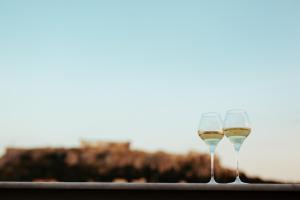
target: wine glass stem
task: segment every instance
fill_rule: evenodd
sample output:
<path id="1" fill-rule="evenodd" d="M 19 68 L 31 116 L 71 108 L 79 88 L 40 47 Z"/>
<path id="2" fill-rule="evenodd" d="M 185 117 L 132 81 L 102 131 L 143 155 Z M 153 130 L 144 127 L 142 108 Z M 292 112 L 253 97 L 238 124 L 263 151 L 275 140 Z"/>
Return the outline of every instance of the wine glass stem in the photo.
<path id="1" fill-rule="evenodd" d="M 239 151 L 237 150 L 235 150 L 236 158 L 236 179 L 239 179 Z"/>
<path id="2" fill-rule="evenodd" d="M 211 160 L 211 180 L 214 180 L 214 151 L 212 151 L 210 152 Z"/>

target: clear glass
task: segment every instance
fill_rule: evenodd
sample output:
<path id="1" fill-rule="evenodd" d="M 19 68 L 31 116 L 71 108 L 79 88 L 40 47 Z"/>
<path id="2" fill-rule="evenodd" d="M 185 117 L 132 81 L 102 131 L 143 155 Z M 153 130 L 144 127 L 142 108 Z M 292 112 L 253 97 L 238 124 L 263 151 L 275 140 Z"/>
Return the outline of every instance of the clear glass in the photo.
<path id="1" fill-rule="evenodd" d="M 239 175 L 239 160 L 238 158 L 240 149 L 245 139 L 247 138 L 251 131 L 251 128 L 248 115 L 246 111 L 241 109 L 234 109 L 226 112 L 223 128 L 224 133 L 229 140 L 233 144 L 236 156 L 236 178 L 234 182 L 232 183 L 243 183 L 240 178 Z"/>
<path id="2" fill-rule="evenodd" d="M 198 130 L 198 134 L 201 139 L 209 146 L 209 148 L 211 159 L 211 178 L 209 182 L 211 184 L 216 184 L 216 182 L 214 178 L 214 156 L 216 147 L 223 137 L 224 136 L 222 124 L 222 120 L 219 114 L 218 113 L 214 113 L 210 112 L 212 113 L 206 113 L 202 114 L 199 125 Z"/>

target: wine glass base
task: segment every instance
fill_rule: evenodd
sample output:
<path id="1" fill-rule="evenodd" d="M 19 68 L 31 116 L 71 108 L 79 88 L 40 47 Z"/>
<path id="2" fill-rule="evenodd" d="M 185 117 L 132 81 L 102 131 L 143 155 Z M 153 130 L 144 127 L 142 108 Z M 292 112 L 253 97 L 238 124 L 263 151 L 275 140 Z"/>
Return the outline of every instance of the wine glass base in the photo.
<path id="1" fill-rule="evenodd" d="M 218 184 L 215 180 L 214 178 L 211 178 L 209 182 L 206 184 Z"/>
<path id="2" fill-rule="evenodd" d="M 236 177 L 235 181 L 229 184 L 249 184 L 242 181 L 241 180 L 239 177 Z"/>

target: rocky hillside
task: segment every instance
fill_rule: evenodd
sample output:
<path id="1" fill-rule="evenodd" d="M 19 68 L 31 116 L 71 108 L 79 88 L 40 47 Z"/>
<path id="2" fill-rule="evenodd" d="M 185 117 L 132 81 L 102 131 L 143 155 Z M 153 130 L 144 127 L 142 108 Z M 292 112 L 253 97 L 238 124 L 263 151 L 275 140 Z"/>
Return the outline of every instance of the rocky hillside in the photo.
<path id="1" fill-rule="evenodd" d="M 81 147 L 75 148 L 40 148 L 30 149 L 8 148 L 5 154 L 0 160 L 0 177 L 1 181 L 96 181 L 109 182 L 113 181 L 144 182 L 207 182 L 209 178 L 210 162 L 210 155 L 193 152 L 184 155 L 161 152 L 150 153 L 139 150 L 132 150 L 129 143 L 95 142 L 97 143 L 82 142 Z M 215 167 L 216 179 L 220 182 L 229 182 L 234 180 L 234 170 L 223 168 L 216 157 Z M 258 178 L 247 177 L 242 173 L 242 179 L 246 181 L 259 183 L 266 182 Z"/>

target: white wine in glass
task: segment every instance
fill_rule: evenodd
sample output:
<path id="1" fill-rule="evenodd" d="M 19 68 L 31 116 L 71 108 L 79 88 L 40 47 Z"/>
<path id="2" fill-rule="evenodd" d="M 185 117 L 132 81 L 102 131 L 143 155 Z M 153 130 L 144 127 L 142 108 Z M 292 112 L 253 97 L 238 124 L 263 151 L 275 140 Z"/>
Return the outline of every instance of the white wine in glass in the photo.
<path id="1" fill-rule="evenodd" d="M 200 137 L 207 145 L 212 146 L 216 146 L 220 141 L 223 137 L 224 135 L 223 131 L 200 131 L 199 129 L 198 133 Z"/>
<path id="2" fill-rule="evenodd" d="M 223 131 L 226 136 L 230 141 L 233 144 L 236 155 L 236 178 L 234 182 L 235 183 L 243 183 L 240 179 L 239 174 L 238 161 L 238 157 L 240 149 L 245 139 L 247 138 L 251 131 L 250 125 L 249 118 L 245 110 L 235 109 L 227 111 L 224 122 L 224 126 Z"/>
<path id="3" fill-rule="evenodd" d="M 209 183 L 211 184 L 215 184 L 216 182 L 214 178 L 214 155 L 216 147 L 224 135 L 222 126 L 222 122 L 221 118 L 218 113 L 206 113 L 202 114 L 198 130 L 198 134 L 199 136 L 209 147 L 211 158 L 211 178 Z"/>
<path id="4" fill-rule="evenodd" d="M 241 127 L 236 127 L 232 128 L 224 128 L 224 133 L 228 139 L 229 139 L 232 144 L 234 144 L 235 148 L 240 148 L 240 147 L 243 143 L 246 138 L 250 133 L 251 132 L 251 128 Z"/>

